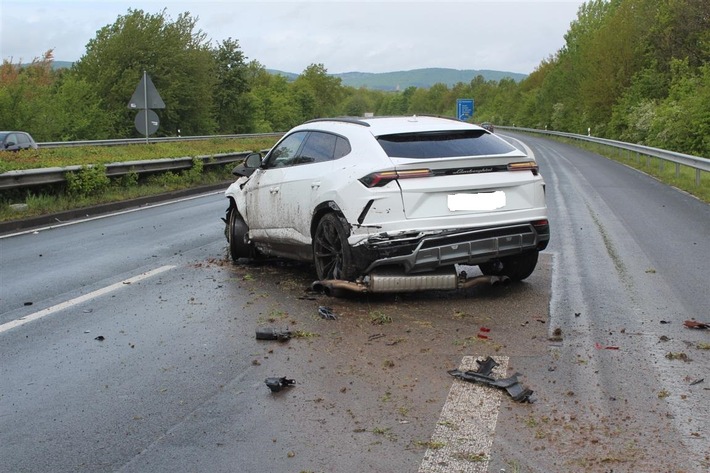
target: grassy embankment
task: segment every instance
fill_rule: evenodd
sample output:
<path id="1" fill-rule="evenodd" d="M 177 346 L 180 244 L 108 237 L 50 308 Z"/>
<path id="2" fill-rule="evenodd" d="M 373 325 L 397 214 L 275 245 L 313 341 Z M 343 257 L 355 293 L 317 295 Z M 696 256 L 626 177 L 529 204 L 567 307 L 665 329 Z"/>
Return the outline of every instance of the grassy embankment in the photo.
<path id="1" fill-rule="evenodd" d="M 188 141 L 148 144 L 136 144 L 125 146 L 97 146 L 54 148 L 24 151 L 15 153 L 0 151 L 0 174 L 5 171 L 78 165 L 94 167 L 71 175 L 66 184 L 0 191 L 0 221 L 5 221 L 42 215 L 100 204 L 154 195 L 197 186 L 227 182 L 235 178 L 231 174 L 232 165 L 203 167 L 199 165 L 178 173 L 167 173 L 141 178 L 136 174 L 131 173 L 118 179 L 107 179 L 103 173 L 103 166 L 111 163 L 168 158 L 192 157 L 244 151 L 269 149 L 278 138 L 268 138 L 220 139 L 200 141 Z"/>

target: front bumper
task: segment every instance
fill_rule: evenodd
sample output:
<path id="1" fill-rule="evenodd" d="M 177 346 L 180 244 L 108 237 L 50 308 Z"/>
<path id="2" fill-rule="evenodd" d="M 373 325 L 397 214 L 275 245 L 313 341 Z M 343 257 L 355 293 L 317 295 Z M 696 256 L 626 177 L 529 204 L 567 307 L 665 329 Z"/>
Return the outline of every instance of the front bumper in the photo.
<path id="1" fill-rule="evenodd" d="M 533 250 L 543 250 L 549 241 L 549 225 L 546 220 L 542 221 L 498 227 L 444 231 L 433 234 L 422 235 L 417 233 L 408 234 L 391 237 L 381 234 L 368 238 L 364 243 L 353 248 L 354 252 L 364 260 L 372 262 L 364 269 L 363 274 L 368 274 L 376 268 L 386 266 L 401 266 L 405 273 L 415 273 L 435 270 L 440 267 L 458 264 L 476 265 L 498 258 L 522 253 Z"/>

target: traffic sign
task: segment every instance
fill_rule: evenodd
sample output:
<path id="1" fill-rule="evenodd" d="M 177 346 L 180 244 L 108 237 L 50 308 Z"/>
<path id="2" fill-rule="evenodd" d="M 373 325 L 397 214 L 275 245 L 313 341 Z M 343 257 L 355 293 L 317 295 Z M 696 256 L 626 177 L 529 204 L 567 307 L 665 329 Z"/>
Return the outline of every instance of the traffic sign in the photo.
<path id="1" fill-rule="evenodd" d="M 474 99 L 457 99 L 457 115 L 458 119 L 462 121 L 466 121 L 472 117 L 474 112 Z"/>

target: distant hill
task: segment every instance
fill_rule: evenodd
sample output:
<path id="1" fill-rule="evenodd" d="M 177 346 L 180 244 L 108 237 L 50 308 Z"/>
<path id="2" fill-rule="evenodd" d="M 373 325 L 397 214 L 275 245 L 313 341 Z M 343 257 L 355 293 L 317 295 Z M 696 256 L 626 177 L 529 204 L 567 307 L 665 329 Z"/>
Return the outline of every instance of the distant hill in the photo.
<path id="1" fill-rule="evenodd" d="M 342 85 L 358 88 L 363 87 L 378 90 L 403 90 L 411 86 L 422 88 L 428 88 L 437 83 L 442 83 L 448 86 L 452 86 L 458 83 L 468 83 L 477 76 L 480 75 L 487 81 L 491 80 L 496 82 L 504 78 L 510 78 L 518 82 L 526 78 L 527 74 L 500 71 L 484 70 L 462 70 L 443 68 L 426 68 L 412 70 L 380 73 L 349 72 L 330 75 L 342 79 Z M 283 75 L 289 80 L 295 80 L 299 74 L 267 69 L 268 73 Z"/>

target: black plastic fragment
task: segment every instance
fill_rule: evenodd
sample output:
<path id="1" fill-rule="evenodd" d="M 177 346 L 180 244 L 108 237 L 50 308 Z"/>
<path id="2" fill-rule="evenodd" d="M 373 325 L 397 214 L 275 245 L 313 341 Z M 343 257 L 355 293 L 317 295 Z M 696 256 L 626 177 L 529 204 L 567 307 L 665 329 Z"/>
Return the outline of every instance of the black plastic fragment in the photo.
<path id="1" fill-rule="evenodd" d="M 318 311 L 319 315 L 324 319 L 329 320 L 335 320 L 337 317 L 330 307 L 323 306 L 319 306 Z"/>
<path id="2" fill-rule="evenodd" d="M 293 379 L 289 379 L 285 377 L 270 377 L 266 378 L 265 382 L 267 386 L 273 392 L 279 392 L 283 388 L 292 386 L 296 383 Z"/>
<path id="3" fill-rule="evenodd" d="M 260 328 L 256 330 L 256 340 L 272 340 L 285 341 L 290 339 L 292 335 L 292 332 L 288 330 L 282 330 L 274 328 L 267 327 L 265 328 Z"/>
<path id="4" fill-rule="evenodd" d="M 463 371 L 456 369 L 448 371 L 449 374 L 461 380 L 476 383 L 483 384 L 501 389 L 506 390 L 515 402 L 535 402 L 532 398 L 533 391 L 525 387 L 519 382 L 517 378 L 520 374 L 516 373 L 507 378 L 497 379 L 489 375 L 498 363 L 489 356 L 483 361 L 477 360 L 478 370 L 474 371 Z"/>

